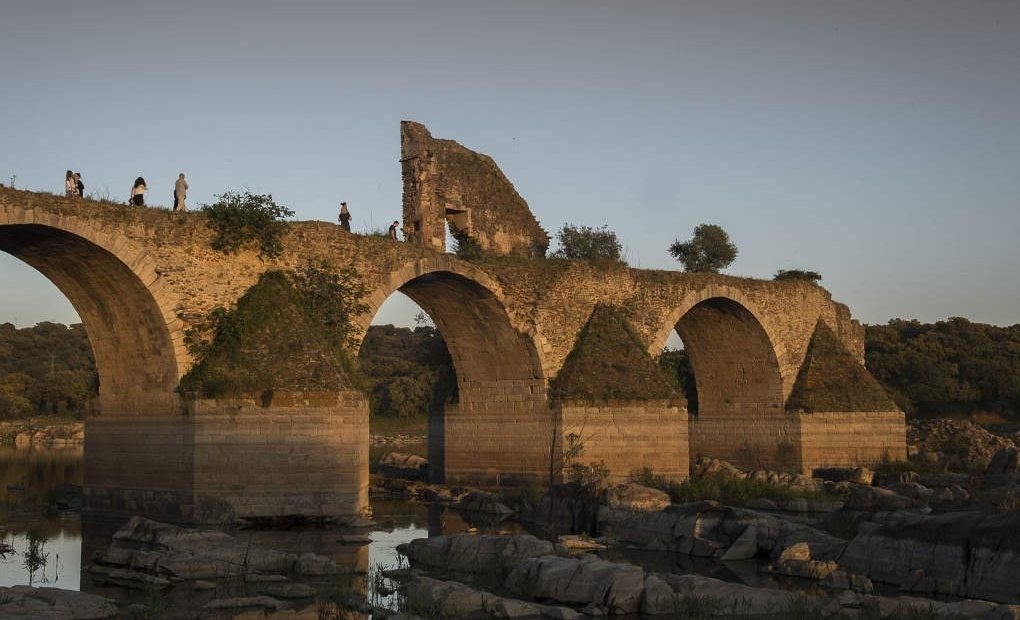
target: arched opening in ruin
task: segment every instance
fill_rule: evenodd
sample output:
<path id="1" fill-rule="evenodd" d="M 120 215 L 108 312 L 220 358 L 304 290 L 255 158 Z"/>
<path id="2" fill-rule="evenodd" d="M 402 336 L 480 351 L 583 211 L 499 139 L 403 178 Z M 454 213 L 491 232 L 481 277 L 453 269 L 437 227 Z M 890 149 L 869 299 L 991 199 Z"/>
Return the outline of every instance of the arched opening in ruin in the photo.
<path id="1" fill-rule="evenodd" d="M 755 315 L 742 304 L 726 297 L 713 297 L 697 303 L 679 317 L 674 326 L 675 333 L 682 342 L 696 394 L 696 411 L 690 412 L 700 418 L 715 416 L 747 414 L 764 415 L 781 413 L 783 400 L 782 382 L 775 350 L 768 335 Z"/>
<path id="2" fill-rule="evenodd" d="M 522 405 L 527 401 L 544 402 L 542 368 L 536 348 L 530 337 L 514 328 L 496 292 L 468 275 L 438 268 L 394 283 L 395 287 L 385 299 L 391 304 L 394 297 L 404 296 L 415 305 L 403 304 L 405 316 L 420 308 L 422 315 L 415 326 L 405 323 L 403 338 L 413 340 L 417 335 L 420 346 L 436 346 L 427 339 L 438 336 L 448 352 L 454 385 L 443 385 L 444 377 L 440 376 L 437 388 L 429 397 L 427 432 L 427 448 L 430 476 L 434 481 L 445 480 L 448 467 L 460 469 L 464 461 L 477 460 L 471 466 L 485 467 L 483 461 L 491 449 L 482 445 L 498 439 L 477 428 L 470 430 L 466 425 L 478 419 L 493 423 L 504 415 L 527 415 Z M 392 335 L 392 327 L 369 327 L 375 334 L 366 336 L 359 353 L 364 368 L 366 361 L 366 347 L 377 347 L 372 335 L 385 335 L 384 330 Z M 413 387 L 416 382 L 413 377 L 391 377 L 392 381 Z M 381 303 L 369 310 L 378 324 Z M 371 457 L 381 456 L 376 449 Z"/>
<path id="3" fill-rule="evenodd" d="M 698 405 L 697 386 L 686 345 L 675 330 L 670 332 L 666 343 L 657 361 L 668 376 L 681 391 L 686 400 L 688 414 L 695 417 L 698 413 Z"/>
<path id="4" fill-rule="evenodd" d="M 99 412 L 103 415 L 144 415 L 169 413 L 152 409 L 173 406 L 174 391 L 180 378 L 175 346 L 166 318 L 146 284 L 133 269 L 110 251 L 83 237 L 63 229 L 39 224 L 12 224 L 0 226 L 0 249 L 33 267 L 54 284 L 73 306 L 86 330 L 94 355 L 99 378 Z"/>

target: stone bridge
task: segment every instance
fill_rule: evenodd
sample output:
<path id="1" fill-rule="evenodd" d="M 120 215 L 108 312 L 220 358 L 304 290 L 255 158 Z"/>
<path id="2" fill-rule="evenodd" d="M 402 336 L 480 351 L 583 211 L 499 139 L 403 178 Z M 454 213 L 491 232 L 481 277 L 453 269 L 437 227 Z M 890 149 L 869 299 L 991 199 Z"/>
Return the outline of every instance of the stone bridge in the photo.
<path id="1" fill-rule="evenodd" d="M 368 507 L 368 410 L 366 397 L 355 391 L 325 394 L 278 391 L 269 399 L 203 400 L 179 396 L 178 383 L 194 362 L 184 343 L 184 332 L 218 306 L 230 307 L 268 270 L 315 264 L 355 268 L 369 288 L 368 311 L 357 320 L 366 328 L 383 302 L 399 290 L 428 312 L 447 343 L 458 378 L 458 398 L 430 421 L 430 456 L 436 477 L 451 482 L 505 483 L 558 477 L 572 437 L 584 443 L 576 461 L 604 462 L 615 478 L 644 467 L 675 478 L 687 476 L 690 460 L 700 455 L 724 458 L 749 467 L 782 467 L 795 470 L 905 458 L 904 418 L 863 367 L 863 328 L 824 289 L 804 281 L 780 282 L 530 258 L 548 237 L 511 238 L 485 224 L 487 214 L 470 206 L 443 207 L 451 225 L 486 241 L 489 256 L 470 263 L 446 252 L 427 230 L 430 178 L 459 179 L 438 157 L 430 161 L 405 157 L 404 224 L 415 243 L 351 234 L 328 222 L 290 222 L 280 257 L 265 260 L 253 249 L 230 255 L 211 250 L 212 234 L 202 213 L 179 214 L 0 188 L 0 248 L 36 268 L 65 294 L 80 315 L 94 350 L 100 378 L 99 407 L 86 424 L 86 482 L 89 507 L 97 511 L 146 512 L 188 520 L 211 521 L 249 515 L 354 515 Z M 684 398 L 645 388 L 649 374 L 640 372 L 659 354 L 675 329 L 689 353 L 697 384 L 697 413 L 689 414 Z M 585 371 L 605 388 L 596 399 L 577 384 Z M 612 347 L 583 346 L 603 336 Z"/>

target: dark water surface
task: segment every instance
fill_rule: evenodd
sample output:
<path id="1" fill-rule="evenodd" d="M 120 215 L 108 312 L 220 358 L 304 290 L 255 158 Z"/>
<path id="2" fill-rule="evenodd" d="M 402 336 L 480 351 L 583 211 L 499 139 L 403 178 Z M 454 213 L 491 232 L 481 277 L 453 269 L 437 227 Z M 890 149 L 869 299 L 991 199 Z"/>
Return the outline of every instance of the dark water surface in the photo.
<path id="1" fill-rule="evenodd" d="M 75 510 L 57 510 L 52 505 L 64 495 L 61 486 L 82 484 L 83 454 L 81 447 L 48 450 L 0 448 L 0 586 L 24 585 L 47 586 L 100 594 L 122 602 L 138 602 L 152 607 L 157 597 L 159 614 L 171 617 L 188 617 L 200 613 L 201 605 L 214 598 L 254 595 L 253 586 L 238 580 L 220 580 L 214 590 L 197 593 L 188 586 L 178 586 L 164 592 L 148 592 L 94 583 L 82 565 L 107 548 L 114 532 L 128 520 L 84 516 Z M 397 608 L 397 598 L 385 587 L 377 591 L 379 585 L 389 585 L 380 572 L 403 565 L 395 547 L 404 542 L 441 533 L 465 532 L 472 526 L 449 509 L 410 502 L 373 500 L 375 527 L 354 532 L 328 527 L 309 527 L 284 530 L 224 530 L 259 547 L 294 553 L 312 552 L 329 557 L 339 565 L 350 567 L 354 574 L 301 580 L 326 593 L 359 593 L 378 606 Z M 340 533 L 356 533 L 369 536 L 369 544 L 342 544 Z M 293 606 L 329 611 L 328 599 L 299 601 Z"/>

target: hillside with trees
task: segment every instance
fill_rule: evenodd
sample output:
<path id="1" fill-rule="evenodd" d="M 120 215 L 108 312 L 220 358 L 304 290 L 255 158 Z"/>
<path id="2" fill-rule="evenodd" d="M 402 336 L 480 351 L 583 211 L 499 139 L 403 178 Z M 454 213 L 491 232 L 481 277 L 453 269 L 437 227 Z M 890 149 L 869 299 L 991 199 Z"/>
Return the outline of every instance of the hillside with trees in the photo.
<path id="1" fill-rule="evenodd" d="M 867 326 L 866 362 L 869 369 L 909 417 L 929 417 L 990 411 L 1012 421 L 1020 421 L 1020 324 L 1004 327 L 975 323 L 962 318 L 951 318 L 931 325 L 914 320 L 893 319 L 887 325 Z"/>
<path id="2" fill-rule="evenodd" d="M 920 418 L 989 412 L 1020 423 L 1020 325 L 1001 327 L 971 322 L 959 317 L 931 324 L 899 319 L 866 328 L 866 361 L 868 368 L 910 418 Z M 34 327 L 18 329 L 10 323 L 0 324 L 0 420 L 46 414 L 82 416 L 96 395 L 98 383 L 93 356 L 83 326 L 43 322 Z M 388 325 L 370 327 L 363 342 L 359 361 L 364 387 L 370 394 L 372 415 L 405 419 L 421 416 L 456 398 L 456 377 L 444 341 L 436 329 L 425 324 L 411 329 Z M 697 393 L 685 351 L 666 352 L 659 360 L 687 396 L 691 409 L 697 411 Z"/>
<path id="3" fill-rule="evenodd" d="M 42 322 L 33 327 L 19 329 L 10 323 L 0 324 L 0 419 L 20 418 L 35 415 L 72 415 L 80 418 L 97 393 L 98 382 L 93 355 L 83 326 L 79 324 L 67 326 L 58 323 Z"/>

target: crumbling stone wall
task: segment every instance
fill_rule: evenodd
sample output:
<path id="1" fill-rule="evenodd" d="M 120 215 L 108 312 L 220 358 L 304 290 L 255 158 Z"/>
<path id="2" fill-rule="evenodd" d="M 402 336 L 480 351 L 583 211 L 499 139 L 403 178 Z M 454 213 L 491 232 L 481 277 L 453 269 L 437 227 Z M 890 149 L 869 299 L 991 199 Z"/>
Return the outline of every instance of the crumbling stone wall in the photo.
<path id="1" fill-rule="evenodd" d="M 490 157 L 470 150 L 451 140 L 434 139 L 424 125 L 409 121 L 401 121 L 401 158 L 403 182 L 403 215 L 405 232 L 415 244 L 442 252 L 446 250 L 446 229 L 448 223 L 453 234 L 464 233 L 476 241 L 482 250 L 491 254 L 525 256 L 544 256 L 550 239 L 533 216 L 524 200 Z"/>

